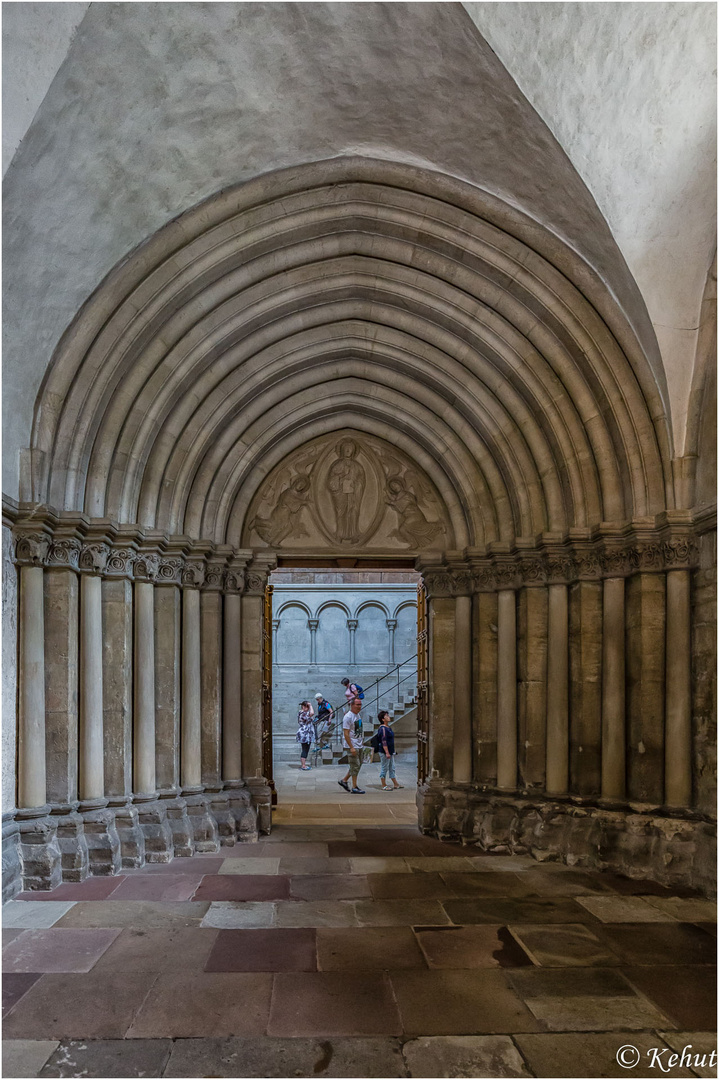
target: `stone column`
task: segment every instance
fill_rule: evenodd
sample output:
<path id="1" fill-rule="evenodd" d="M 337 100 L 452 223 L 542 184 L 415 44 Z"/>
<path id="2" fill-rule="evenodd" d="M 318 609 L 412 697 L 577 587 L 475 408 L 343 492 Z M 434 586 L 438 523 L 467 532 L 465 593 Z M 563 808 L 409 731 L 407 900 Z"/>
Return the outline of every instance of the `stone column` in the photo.
<path id="1" fill-rule="evenodd" d="M 272 645 L 273 657 L 277 658 L 277 642 L 278 632 L 281 620 L 277 619 L 272 619 Z"/>
<path id="2" fill-rule="evenodd" d="M 46 797 L 51 804 L 69 806 L 78 800 L 79 657 L 79 595 L 77 570 L 80 550 L 80 539 L 60 541 L 53 539 L 44 576 L 45 697 Z"/>
<path id="3" fill-rule="evenodd" d="M 666 713 L 665 736 L 665 803 L 670 806 L 689 807 L 692 802 L 691 749 L 691 641 L 690 618 L 690 570 L 670 570 L 666 576 Z"/>
<path id="4" fill-rule="evenodd" d="M 665 642 L 666 633 L 665 612 L 665 574 L 644 572 L 628 578 L 626 598 L 626 635 L 627 645 L 626 674 L 629 727 L 627 772 L 629 798 L 634 801 L 660 805 L 664 799 L 664 772 Z"/>
<path id="5" fill-rule="evenodd" d="M 134 606 L 135 625 L 134 631 L 134 773 L 135 803 L 137 807 L 140 826 L 144 836 L 147 862 L 167 863 L 173 858 L 174 846 L 165 808 L 157 798 L 156 783 L 155 647 L 154 634 L 154 584 L 159 566 L 159 557 L 153 550 L 143 550 L 142 544 L 135 565 Z"/>
<path id="6" fill-rule="evenodd" d="M 570 713 L 570 787 L 571 793 L 594 798 L 601 792 L 602 623 L 602 583 L 595 580 L 582 580 L 573 584 L 570 589 L 569 609 Z"/>
<path id="7" fill-rule="evenodd" d="M 224 562 L 208 562 L 200 600 L 201 710 L 201 754 L 202 784 L 217 789 L 221 788 L 222 671 L 223 647 L 222 643 L 223 629 L 222 591 Z"/>
<path id="8" fill-rule="evenodd" d="M 82 802 L 103 800 L 105 792 L 104 777 L 103 698 L 102 642 L 103 638 L 101 580 L 99 574 L 105 567 L 109 551 L 103 544 L 86 545 L 83 551 L 83 572 L 81 576 L 80 617 L 80 712 L 79 795 Z"/>
<path id="9" fill-rule="evenodd" d="M 395 665 L 395 633 L 397 625 L 397 619 L 388 619 L 386 621 L 389 637 L 389 648 L 388 661 L 389 665 Z"/>
<path id="10" fill-rule="evenodd" d="M 49 548 L 49 537 L 42 532 L 16 532 L 16 560 L 20 565 L 19 583 L 18 682 L 18 813 L 24 888 L 53 889 L 62 879 L 61 858 L 55 823 L 47 817 L 45 749 L 45 668 L 43 564 Z"/>
<path id="11" fill-rule="evenodd" d="M 308 619 L 308 625 L 310 632 L 310 665 L 313 666 L 317 664 L 317 643 L 316 636 L 319 623 L 319 619 Z"/>
<path id="12" fill-rule="evenodd" d="M 472 603 L 469 595 L 458 595 L 455 599 L 454 705 L 453 774 L 453 781 L 467 783 L 472 780 Z"/>
<path id="13" fill-rule="evenodd" d="M 269 562 L 258 560 L 254 561 L 247 571 L 241 609 L 242 655 L 242 764 L 243 772 L 258 818 L 258 830 L 263 833 L 269 833 L 271 826 L 271 790 L 263 774 L 263 631 L 265 592 L 270 566 Z"/>
<path id="14" fill-rule="evenodd" d="M 601 787 L 602 797 L 608 799 L 624 799 L 626 792 L 626 749 L 625 676 L 625 585 L 623 577 L 605 578 L 603 585 L 602 652 L 602 746 Z"/>
<path id="15" fill-rule="evenodd" d="M 349 632 L 349 666 L 352 667 L 356 664 L 356 649 L 355 634 L 358 624 L 358 620 L 354 619 L 348 619 L 347 624 Z"/>
<path id="16" fill-rule="evenodd" d="M 516 672 L 516 602 L 514 590 L 503 589 L 498 592 L 498 665 L 497 688 L 498 699 L 497 710 L 497 784 L 499 788 L 511 790 L 517 787 L 517 695 Z"/>
<path id="17" fill-rule="evenodd" d="M 234 822 L 234 836 L 237 841 L 257 838 L 256 812 L 250 806 L 250 797 L 242 778 L 242 683 L 241 592 L 244 587 L 246 559 L 231 557 L 223 578 L 223 684 L 222 707 L 222 774 L 225 788 L 228 793 L 228 806 Z M 276 619 L 273 623 L 273 650 L 276 645 Z"/>
<path id="18" fill-rule="evenodd" d="M 195 845 L 198 851 L 219 851 L 219 839 L 216 824 L 209 813 L 208 800 L 203 794 L 202 775 L 202 726 L 200 589 L 205 577 L 204 553 L 199 551 L 188 557 L 182 579 L 182 698 L 181 721 L 181 772 L 182 792 L 186 799 Z"/>
<path id="19" fill-rule="evenodd" d="M 475 595 L 477 636 L 475 664 L 476 668 L 475 691 L 473 695 L 474 709 L 474 740 L 476 755 L 475 777 L 483 783 L 497 784 L 497 733 L 498 667 L 498 601 L 496 592 L 481 592 Z"/>
<path id="20" fill-rule="evenodd" d="M 517 652 L 518 700 L 517 704 L 518 748 L 518 772 L 521 786 L 533 790 L 544 790 L 546 777 L 547 695 L 548 589 L 541 581 L 537 584 L 520 589 L 517 595 Z"/>
<path id="21" fill-rule="evenodd" d="M 568 592 L 566 584 L 549 584 L 548 591 L 547 699 L 547 741 L 546 790 L 548 794 L 564 794 L 568 788 L 569 764 L 569 728 L 568 607 Z"/>
<path id="22" fill-rule="evenodd" d="M 429 780 L 449 780 L 453 775 L 454 700 L 455 688 L 455 601 L 452 595 L 452 580 L 445 568 L 425 569 L 423 575 L 427 594 L 429 707 L 430 722 L 429 731 Z"/>

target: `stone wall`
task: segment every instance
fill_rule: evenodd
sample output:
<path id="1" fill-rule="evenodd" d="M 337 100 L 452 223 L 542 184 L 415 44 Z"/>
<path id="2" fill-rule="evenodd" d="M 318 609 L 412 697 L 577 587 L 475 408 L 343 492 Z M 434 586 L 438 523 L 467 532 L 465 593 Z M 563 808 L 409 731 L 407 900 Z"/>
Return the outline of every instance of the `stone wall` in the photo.
<path id="1" fill-rule="evenodd" d="M 716 530 L 701 535 L 699 565 L 693 576 L 692 619 L 692 643 L 693 747 L 694 800 L 696 807 L 708 814 L 715 814 L 717 795 L 717 702 L 716 698 L 717 642 L 716 614 L 717 610 Z"/>
<path id="2" fill-rule="evenodd" d="M 16 791 L 15 782 L 17 711 L 17 618 L 18 614 L 17 591 L 17 573 L 13 559 L 13 541 L 10 521 L 3 520 L 2 535 L 2 743 L 2 812 L 10 811 L 15 805 Z"/>

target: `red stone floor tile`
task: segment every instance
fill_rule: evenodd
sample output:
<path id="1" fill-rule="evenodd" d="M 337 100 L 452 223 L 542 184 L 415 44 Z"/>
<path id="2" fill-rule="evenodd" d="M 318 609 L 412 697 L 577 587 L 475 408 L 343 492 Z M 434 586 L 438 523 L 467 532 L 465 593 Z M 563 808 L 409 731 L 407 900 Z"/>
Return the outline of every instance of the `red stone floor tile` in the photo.
<path id="1" fill-rule="evenodd" d="M 622 972 L 632 985 L 649 1000 L 681 1030 L 712 1031 L 716 1030 L 717 1008 L 717 991 L 716 968 L 712 966 L 658 966 L 623 968 Z"/>
<path id="2" fill-rule="evenodd" d="M 506 871 L 471 873 L 441 871 L 441 877 L 452 890 L 455 897 L 460 898 L 476 897 L 481 898 L 521 898 L 536 896 L 536 892 L 524 879 L 524 874 Z"/>
<path id="3" fill-rule="evenodd" d="M 231 1036 L 239 1035 L 256 1036 L 266 1034 L 273 976 L 265 973 L 205 972 L 190 974 L 173 972 L 160 975 L 146 998 L 127 1034 L 127 1038 L 179 1038 Z"/>
<path id="4" fill-rule="evenodd" d="M 392 973 L 390 977 L 399 1007 L 405 1035 L 439 1035 L 504 1034 L 539 1031 L 543 1028 L 508 982 L 504 970 L 485 969 L 480 971 L 460 970 L 408 971 Z"/>
<path id="5" fill-rule="evenodd" d="M 135 875 L 124 880 L 112 894 L 113 900 L 182 901 L 192 899 L 204 876 L 196 872 L 192 874 L 175 874 Z"/>
<path id="6" fill-rule="evenodd" d="M 416 931 L 417 940 L 431 969 L 452 969 L 531 966 L 531 960 L 506 927 L 486 925 L 425 929 Z"/>
<path id="7" fill-rule="evenodd" d="M 133 877 L 151 875 L 168 875 L 175 876 L 182 875 L 199 876 L 218 873 L 227 856 L 224 854 L 218 855 L 210 854 L 176 858 L 167 863 L 146 863 L 142 868 L 122 871 L 126 876 Z M 237 848 L 232 848 L 227 851 L 237 851 Z M 252 847 L 261 847 L 264 845 L 255 845 Z"/>
<path id="8" fill-rule="evenodd" d="M 271 928 L 273 929 L 220 930 L 204 969 L 209 972 L 239 971 L 280 972 L 302 971 L 311 972 L 317 970 L 316 951 L 316 930 L 311 928 Z"/>
<path id="9" fill-rule="evenodd" d="M 341 972 L 289 973 L 276 975 L 268 1031 L 270 1035 L 288 1036 L 395 1035 L 401 1033 L 400 1020 L 387 975 L 379 972 L 354 974 L 350 971 Z"/>
<path id="10" fill-rule="evenodd" d="M 370 889 L 366 875 L 347 875 L 333 876 L 309 876 L 299 875 L 290 879 L 290 897 L 302 900 L 336 900 L 362 898 L 367 898 L 371 896 Z"/>
<path id="11" fill-rule="evenodd" d="M 102 971 L 122 972 L 141 971 L 173 971 L 200 972 L 210 954 L 218 932 L 215 928 L 202 928 L 198 926 L 148 929 L 125 928 L 93 967 L 95 973 Z"/>
<path id="12" fill-rule="evenodd" d="M 14 928 L 10 929 L 2 929 L 2 945 L 3 949 L 22 933 L 26 932 L 26 928 Z"/>
<path id="13" fill-rule="evenodd" d="M 410 927 L 392 926 L 355 928 L 321 928 L 317 930 L 317 952 L 319 969 L 326 971 L 340 971 L 344 972 L 394 970 L 408 968 L 426 968 L 426 962 Z"/>
<path id="14" fill-rule="evenodd" d="M 105 900 L 124 882 L 124 875 L 119 875 L 114 877 L 89 877 L 83 882 L 76 883 L 66 882 L 51 890 L 36 890 L 19 893 L 16 899 L 37 901 L 50 900 Z"/>
<path id="15" fill-rule="evenodd" d="M 38 930 L 29 930 L 4 950 L 2 960 L 3 972 L 89 972 L 120 933 L 119 929 L 94 928 L 90 929 L 51 928 Z"/>
<path id="16" fill-rule="evenodd" d="M 124 1037 L 135 1014 L 145 999 L 156 977 L 155 973 L 113 973 L 92 971 L 86 974 L 45 974 L 28 990 L 5 1018 L 3 1028 L 3 1037 L 7 1039 L 57 1039 L 120 1038 Z"/>
<path id="17" fill-rule="evenodd" d="M 196 901 L 219 901 L 223 900 L 234 901 L 244 900 L 249 901 L 259 901 L 289 899 L 289 878 L 277 875 L 270 876 L 256 875 L 210 875 L 203 878 L 193 897 Z"/>
<path id="18" fill-rule="evenodd" d="M 41 973 L 8 973 L 3 975 L 2 982 L 2 1012 L 3 1018 L 42 975 Z"/>

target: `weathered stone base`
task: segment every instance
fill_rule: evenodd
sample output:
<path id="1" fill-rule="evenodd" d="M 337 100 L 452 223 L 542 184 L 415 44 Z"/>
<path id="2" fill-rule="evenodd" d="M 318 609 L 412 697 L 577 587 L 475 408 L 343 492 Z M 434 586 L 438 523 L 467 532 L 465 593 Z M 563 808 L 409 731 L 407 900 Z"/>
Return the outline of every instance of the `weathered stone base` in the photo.
<path id="1" fill-rule="evenodd" d="M 271 830 L 271 790 L 264 778 L 248 778 L 244 781 L 249 792 L 251 804 L 256 810 L 258 832 L 268 836 Z"/>
<path id="2" fill-rule="evenodd" d="M 433 779 L 418 790 L 417 800 L 422 831 L 444 838 L 459 839 L 488 851 L 530 854 L 539 861 L 554 860 L 572 865 L 611 870 L 635 879 L 650 880 L 666 885 L 695 888 L 710 896 L 716 896 L 716 823 L 701 815 L 654 806 L 612 803 L 567 797 L 563 799 L 503 794 L 475 785 L 461 785 Z"/>
<path id="3" fill-rule="evenodd" d="M 2 824 L 2 902 L 4 903 L 11 899 L 22 890 L 22 870 L 20 852 L 20 835 L 19 826 L 12 816 L 4 814 Z"/>
<path id="4" fill-rule="evenodd" d="M 160 799 L 134 802 L 110 799 L 110 806 L 77 810 L 76 805 L 47 807 L 42 816 L 22 818 L 22 810 L 3 817 L 3 903 L 24 889 L 50 889 L 64 881 L 82 881 L 88 876 L 113 875 L 154 862 L 169 863 L 173 857 L 189 857 L 196 851 L 220 851 L 220 842 L 224 846 L 258 841 L 258 805 L 267 807 L 267 832 L 269 828 L 269 788 L 258 789 L 259 803 L 255 803 L 250 788 L 240 782 L 186 798 L 174 792 L 164 792 Z"/>

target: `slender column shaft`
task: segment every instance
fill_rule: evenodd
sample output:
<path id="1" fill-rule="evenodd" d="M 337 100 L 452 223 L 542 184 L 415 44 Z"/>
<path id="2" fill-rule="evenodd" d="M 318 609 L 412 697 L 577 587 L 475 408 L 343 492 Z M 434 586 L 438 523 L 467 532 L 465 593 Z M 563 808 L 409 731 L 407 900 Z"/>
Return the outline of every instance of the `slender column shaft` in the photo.
<path id="1" fill-rule="evenodd" d="M 501 590 L 498 595 L 498 663 L 497 742 L 497 783 L 500 788 L 512 789 L 516 787 L 517 775 L 517 697 L 516 674 L 516 608 L 514 590 Z"/>
<path id="2" fill-rule="evenodd" d="M 395 664 L 395 632 L 397 624 L 397 620 L 387 620 L 388 633 L 389 639 L 389 645 L 388 662 L 391 666 Z"/>
<path id="3" fill-rule="evenodd" d="M 453 766 L 453 779 L 457 782 L 469 782 L 472 778 L 472 602 L 470 596 L 458 596 L 455 601 L 455 664 Z"/>
<path id="4" fill-rule="evenodd" d="M 201 675 L 201 771 L 203 784 L 212 785 L 219 783 L 221 770 L 222 664 L 222 631 L 223 627 L 222 594 L 216 590 L 207 590 L 200 593 Z"/>
<path id="5" fill-rule="evenodd" d="M 569 677 L 568 660 L 568 590 L 565 584 L 553 584 L 549 586 L 548 609 L 547 696 L 547 740 L 546 789 L 549 794 L 566 793 L 568 786 L 569 742 L 568 704 Z"/>
<path id="6" fill-rule="evenodd" d="M 136 793 L 149 794 L 155 792 L 156 785 L 155 764 L 155 674 L 154 651 L 154 586 L 149 582 L 137 581 L 135 585 L 135 613 L 134 658 L 135 680 L 134 717 L 134 789 Z"/>
<path id="7" fill-rule="evenodd" d="M 45 729 L 44 623 L 43 567 L 21 566 L 20 573 L 19 681 L 18 807 L 29 808 L 44 805 L 46 800 Z"/>
<path id="8" fill-rule="evenodd" d="M 625 618 L 624 580 L 620 578 L 604 579 L 603 588 L 602 700 L 602 794 L 604 798 L 621 799 L 625 797 L 626 789 L 625 642 L 624 624 Z"/>
<path id="9" fill-rule="evenodd" d="M 181 776 L 183 788 L 201 786 L 201 673 L 200 650 L 200 595 L 198 589 L 183 589 L 182 652 Z"/>
<path id="10" fill-rule="evenodd" d="M 308 622 L 310 633 L 310 664 L 314 666 L 317 662 L 317 631 L 319 623 L 319 620 L 315 619 L 310 619 Z"/>
<path id="11" fill-rule="evenodd" d="M 242 594 L 241 624 L 242 644 L 241 652 L 242 672 L 242 761 L 243 777 L 253 779 L 262 776 L 263 760 L 262 736 L 263 732 L 263 639 L 262 635 L 264 598 L 260 595 Z"/>
<path id="12" fill-rule="evenodd" d="M 349 665 L 354 667 L 356 660 L 356 655 L 355 632 L 358 624 L 358 620 L 348 620 L 347 622 L 349 633 Z"/>
<path id="13" fill-rule="evenodd" d="M 691 771 L 691 745 L 690 574 L 689 570 L 674 570 L 667 573 L 666 656 L 666 715 L 665 738 L 665 802 L 672 806 L 690 806 L 692 794 Z"/>
<path id="14" fill-rule="evenodd" d="M 80 715 L 79 764 L 79 795 L 81 800 L 101 799 L 104 795 L 104 781 L 103 684 L 102 629 L 102 584 L 99 576 L 82 574 L 80 584 Z"/>
<path id="15" fill-rule="evenodd" d="M 224 600 L 223 711 L 223 777 L 224 781 L 239 780 L 242 775 L 242 707 L 241 626 L 241 598 L 239 594 L 226 594 Z"/>

